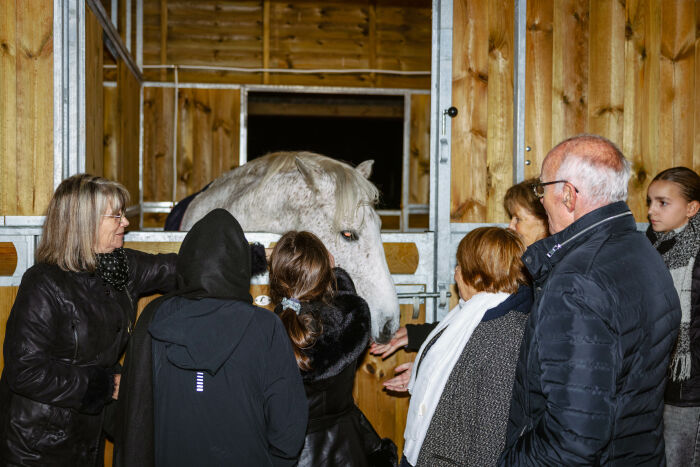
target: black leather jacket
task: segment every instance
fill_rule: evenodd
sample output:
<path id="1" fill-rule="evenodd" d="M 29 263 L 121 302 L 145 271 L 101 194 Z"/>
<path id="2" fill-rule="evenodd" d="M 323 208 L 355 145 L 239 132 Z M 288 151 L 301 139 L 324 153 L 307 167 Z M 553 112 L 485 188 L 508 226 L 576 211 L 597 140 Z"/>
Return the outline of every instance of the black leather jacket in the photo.
<path id="1" fill-rule="evenodd" d="M 4 368 L 0 382 L 0 464 L 93 466 L 102 462 L 100 444 L 105 405 L 111 398 L 115 368 L 128 340 L 130 328 L 136 317 L 136 303 L 139 296 L 157 291 L 166 292 L 175 287 L 175 255 L 152 255 L 125 249 L 129 268 L 129 279 L 126 291 L 118 291 L 93 274 L 63 271 L 55 265 L 37 264 L 24 273 L 14 305 L 8 319 L 4 347 Z"/>

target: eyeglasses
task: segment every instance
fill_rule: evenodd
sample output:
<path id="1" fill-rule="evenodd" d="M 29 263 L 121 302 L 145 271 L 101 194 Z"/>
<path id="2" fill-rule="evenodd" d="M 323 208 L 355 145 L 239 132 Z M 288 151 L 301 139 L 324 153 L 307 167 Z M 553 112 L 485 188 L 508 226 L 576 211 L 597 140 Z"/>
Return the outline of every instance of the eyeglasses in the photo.
<path id="1" fill-rule="evenodd" d="M 544 187 L 548 185 L 559 183 L 569 183 L 574 189 L 577 194 L 580 191 L 567 180 L 554 180 L 556 181 L 544 182 L 538 182 L 534 184 L 530 185 L 536 197 L 540 199 L 544 197 L 545 193 Z"/>
<path id="2" fill-rule="evenodd" d="M 121 222 L 122 218 L 125 218 L 125 213 L 123 212 L 119 213 L 121 214 L 115 215 L 103 215 L 103 217 L 109 217 L 114 219 L 118 222 Z"/>

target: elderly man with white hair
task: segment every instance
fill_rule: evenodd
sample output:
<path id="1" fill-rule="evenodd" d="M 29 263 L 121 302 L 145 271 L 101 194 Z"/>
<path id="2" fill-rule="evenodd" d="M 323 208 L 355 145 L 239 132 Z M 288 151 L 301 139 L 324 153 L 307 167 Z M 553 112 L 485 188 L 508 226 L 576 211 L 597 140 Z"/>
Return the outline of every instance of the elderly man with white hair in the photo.
<path id="1" fill-rule="evenodd" d="M 580 135 L 564 141 L 551 150 L 543 162 L 540 181 L 532 187 L 547 211 L 551 236 L 532 245 L 522 257 L 533 278 L 535 299 L 521 349 L 511 405 L 506 447 L 499 465 L 665 465 L 663 430 L 664 389 L 670 353 L 678 331 L 680 316 L 680 304 L 670 276 L 661 258 L 636 228 L 635 220 L 625 202 L 631 166 L 616 146 L 604 138 L 592 135 Z"/>

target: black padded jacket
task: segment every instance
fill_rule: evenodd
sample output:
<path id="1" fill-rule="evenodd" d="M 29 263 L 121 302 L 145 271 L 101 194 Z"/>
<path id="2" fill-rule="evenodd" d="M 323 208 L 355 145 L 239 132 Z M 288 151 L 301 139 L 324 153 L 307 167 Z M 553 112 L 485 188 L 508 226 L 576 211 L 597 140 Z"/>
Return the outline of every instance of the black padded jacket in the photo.
<path id="1" fill-rule="evenodd" d="M 675 342 L 680 320 L 680 305 L 669 273 L 660 257 L 636 226 L 633 216 L 624 202 L 616 202 L 590 212 L 559 233 L 533 244 L 522 257 L 534 280 L 535 300 L 521 348 L 511 404 L 506 448 L 500 460 L 501 465 L 537 466 L 556 465 L 665 465 L 663 430 L 664 391 L 671 348 Z"/>
<path id="2" fill-rule="evenodd" d="M 15 464 L 30 466 L 91 466 L 100 464 L 104 407 L 111 399 L 115 368 L 127 342 L 130 328 L 136 317 L 136 303 L 139 296 L 158 291 L 167 292 L 175 287 L 175 255 L 153 255 L 126 249 L 130 278 L 125 291 L 119 291 L 93 274 L 62 271 L 58 266 L 40 263 L 28 269 L 24 275 L 8 320 L 4 344 L 4 367 L 0 384 L 0 465 Z"/>

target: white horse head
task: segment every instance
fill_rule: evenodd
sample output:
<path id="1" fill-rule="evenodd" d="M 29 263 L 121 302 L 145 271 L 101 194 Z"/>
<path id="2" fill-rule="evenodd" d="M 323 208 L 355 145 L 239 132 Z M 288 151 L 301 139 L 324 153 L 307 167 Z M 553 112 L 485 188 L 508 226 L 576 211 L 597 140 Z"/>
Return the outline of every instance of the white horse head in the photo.
<path id="1" fill-rule="evenodd" d="M 268 232 L 282 234 L 291 230 L 307 230 L 320 238 L 335 258 L 336 264 L 347 271 L 355 283 L 359 295 L 367 301 L 372 315 L 372 336 L 376 342 L 387 342 L 398 328 L 399 318 L 399 306 L 393 282 L 387 266 L 380 235 L 380 220 L 374 209 L 378 196 L 378 190 L 368 179 L 373 161 L 366 161 L 354 168 L 344 163 L 321 155 L 308 152 L 278 152 L 256 159 L 217 178 L 208 189 L 196 197 L 187 208 L 181 224 L 181 230 L 189 230 L 192 225 L 214 208 L 225 208 L 234 215 L 246 232 Z"/>

